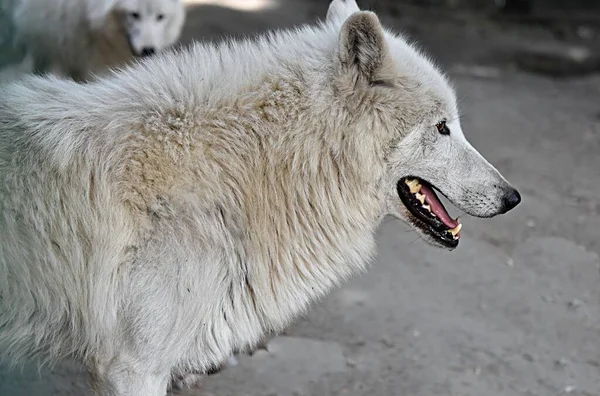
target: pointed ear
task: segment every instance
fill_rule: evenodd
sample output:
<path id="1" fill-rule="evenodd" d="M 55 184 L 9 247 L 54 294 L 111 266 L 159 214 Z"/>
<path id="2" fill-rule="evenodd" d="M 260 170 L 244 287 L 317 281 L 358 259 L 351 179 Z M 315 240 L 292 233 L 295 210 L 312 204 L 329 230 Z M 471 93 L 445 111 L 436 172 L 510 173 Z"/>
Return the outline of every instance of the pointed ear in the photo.
<path id="1" fill-rule="evenodd" d="M 327 14 L 326 19 L 326 23 L 333 23 L 333 22 L 341 24 L 351 15 L 356 12 L 360 11 L 360 10 L 355 0 L 333 0 L 330 4 Z"/>
<path id="2" fill-rule="evenodd" d="M 339 60 L 342 73 L 348 73 L 353 78 L 369 82 L 377 81 L 389 63 L 388 58 L 388 48 L 385 39 L 383 29 L 378 18 L 374 13 L 366 11 L 355 13 L 348 18 L 342 27 L 339 39 Z"/>
<path id="3" fill-rule="evenodd" d="M 88 21 L 92 30 L 100 30 L 104 25 L 106 19 L 109 14 L 112 10 L 115 5 L 116 0 L 87 0 L 87 15 Z"/>

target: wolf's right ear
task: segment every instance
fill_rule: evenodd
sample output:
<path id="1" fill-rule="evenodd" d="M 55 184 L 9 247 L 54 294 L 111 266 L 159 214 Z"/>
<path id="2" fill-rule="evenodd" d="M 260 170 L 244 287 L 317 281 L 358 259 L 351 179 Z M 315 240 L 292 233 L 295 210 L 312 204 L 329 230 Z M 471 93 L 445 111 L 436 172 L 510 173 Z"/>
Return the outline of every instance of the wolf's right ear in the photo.
<path id="1" fill-rule="evenodd" d="M 326 18 L 326 22 L 329 23 L 335 22 L 341 25 L 349 16 L 356 12 L 359 12 L 360 10 L 355 0 L 333 0 L 330 4 L 328 10 Z"/>
<path id="2" fill-rule="evenodd" d="M 383 28 L 378 18 L 374 13 L 367 11 L 362 11 L 353 14 L 348 18 L 342 27 L 339 39 L 339 58 L 341 73 L 348 74 L 353 80 L 371 82 L 381 79 L 385 73 L 385 70 L 390 62 L 387 44 L 384 35 Z"/>
<path id="3" fill-rule="evenodd" d="M 116 0 L 87 0 L 87 19 L 91 29 L 94 30 L 100 30 L 104 25 L 107 17 L 113 9 L 116 3 Z"/>

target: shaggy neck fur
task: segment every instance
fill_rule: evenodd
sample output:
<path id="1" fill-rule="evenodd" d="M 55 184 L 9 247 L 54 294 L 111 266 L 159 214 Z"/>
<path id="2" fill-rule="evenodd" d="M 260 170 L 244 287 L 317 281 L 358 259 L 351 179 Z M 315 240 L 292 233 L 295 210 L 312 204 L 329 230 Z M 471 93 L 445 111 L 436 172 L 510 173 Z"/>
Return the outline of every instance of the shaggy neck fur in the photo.
<path id="1" fill-rule="evenodd" d="M 194 347 L 206 353 L 207 345 L 220 345 L 210 360 L 201 363 L 208 365 L 225 357 L 228 351 L 254 343 L 267 331 L 280 329 L 311 302 L 354 273 L 362 270 L 375 251 L 373 234 L 384 208 L 380 182 L 385 169 L 378 120 L 370 108 L 369 97 L 346 98 L 333 87 L 339 30 L 327 25 L 297 33 L 284 32 L 252 42 L 224 44 L 218 47 L 194 46 L 189 52 L 159 58 L 126 70 L 113 78 L 78 88 L 78 97 L 58 95 L 72 107 L 84 106 L 92 125 L 104 124 L 103 130 L 89 130 L 77 120 L 79 130 L 87 130 L 83 135 L 64 135 L 57 151 L 69 146 L 93 155 L 105 155 L 95 159 L 97 169 L 110 169 L 120 202 L 124 203 L 135 233 L 144 237 L 145 245 L 135 247 L 133 282 L 139 282 L 142 289 L 151 289 L 152 271 L 171 274 L 175 287 L 170 296 L 185 307 L 188 294 L 213 295 L 218 302 L 188 309 L 195 313 L 197 328 L 191 328 L 184 318 L 173 319 L 192 334 L 197 334 Z M 187 256 L 164 257 L 164 248 L 178 245 Z M 137 103 L 138 109 L 121 114 L 124 104 Z M 144 296 L 131 295 L 130 299 L 148 304 Z M 308 63 L 303 52 L 312 52 Z M 300 59 L 299 63 L 289 63 L 289 59 Z M 219 262 L 229 263 L 226 270 Z M 297 43 L 295 48 L 284 43 Z"/>
<path id="2" fill-rule="evenodd" d="M 164 229 L 170 215 L 178 218 L 176 227 L 180 227 L 182 217 L 189 219 L 196 240 L 209 239 L 211 247 L 225 243 L 235 246 L 238 267 L 231 269 L 228 282 L 252 303 L 263 329 L 280 329 L 296 314 L 314 298 L 322 295 L 341 280 L 362 269 L 374 250 L 373 233 L 382 211 L 380 184 L 384 169 L 382 149 L 374 131 L 378 129 L 375 115 L 356 119 L 350 106 L 370 106 L 361 99 L 358 104 L 336 95 L 330 81 L 326 86 L 321 79 L 324 71 L 274 61 L 253 59 L 255 48 L 250 46 L 245 53 L 239 53 L 247 44 L 221 48 L 221 57 L 231 56 L 230 52 L 250 66 L 241 73 L 253 71 L 252 85 L 240 86 L 234 100 L 227 96 L 216 102 L 217 90 L 203 106 L 193 90 L 187 90 L 174 102 L 187 103 L 165 108 L 151 108 L 136 125 L 131 162 L 124 172 L 125 185 L 136 186 L 135 180 L 154 180 L 140 188 L 124 192 L 126 200 L 142 219 L 148 211 L 154 214 L 152 229 Z M 204 219 L 188 218 L 209 211 L 230 233 L 228 242 L 216 241 L 202 229 Z M 315 55 L 323 61 L 315 63 L 314 68 L 330 68 L 326 74 L 333 77 L 336 36 L 332 34 L 330 44 Z M 205 84 L 233 84 L 225 76 L 239 77 L 222 70 L 222 78 L 212 75 Z M 211 51 L 200 52 L 196 47 L 189 56 L 205 59 L 214 55 Z M 172 197 L 182 190 L 187 191 L 185 200 L 176 202 Z M 259 53 L 278 54 L 279 48 L 260 48 Z M 196 202 L 205 202 L 214 198 L 213 206 L 198 208 Z M 307 94 L 318 86 L 319 102 Z M 278 37 L 273 37 L 271 45 L 277 47 Z"/>

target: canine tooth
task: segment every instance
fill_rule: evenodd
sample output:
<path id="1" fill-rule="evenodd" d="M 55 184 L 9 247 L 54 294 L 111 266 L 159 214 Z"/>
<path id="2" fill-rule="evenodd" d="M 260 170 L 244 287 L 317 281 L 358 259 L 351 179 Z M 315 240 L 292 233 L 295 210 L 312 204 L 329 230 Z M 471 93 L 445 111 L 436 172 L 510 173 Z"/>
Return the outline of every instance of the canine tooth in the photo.
<path id="1" fill-rule="evenodd" d="M 416 198 L 423 204 L 425 204 L 425 195 L 421 194 L 417 192 L 418 193 L 415 193 Z"/>
<path id="2" fill-rule="evenodd" d="M 431 208 L 430 205 L 423 205 L 421 206 L 431 212 Z"/>
<path id="3" fill-rule="evenodd" d="M 406 180 L 405 183 L 406 184 L 409 186 L 411 194 L 412 193 L 416 193 L 420 191 L 421 187 L 421 186 L 418 180 L 416 179 L 412 179 L 410 180 Z"/>
<path id="4" fill-rule="evenodd" d="M 454 228 L 447 231 L 453 235 L 454 238 L 459 233 L 462 227 L 462 223 L 461 225 L 460 223 Z"/>

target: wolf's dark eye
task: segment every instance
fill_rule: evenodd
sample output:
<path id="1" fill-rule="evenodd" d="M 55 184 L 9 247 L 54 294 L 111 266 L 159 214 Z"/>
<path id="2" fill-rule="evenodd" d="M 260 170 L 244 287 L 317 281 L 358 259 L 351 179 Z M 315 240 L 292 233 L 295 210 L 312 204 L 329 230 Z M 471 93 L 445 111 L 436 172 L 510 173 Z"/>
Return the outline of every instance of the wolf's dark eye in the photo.
<path id="1" fill-rule="evenodd" d="M 450 129 L 447 127 L 445 119 L 437 124 L 436 123 L 436 127 L 439 133 L 443 135 L 449 135 L 450 133 Z"/>
<path id="2" fill-rule="evenodd" d="M 140 18 L 140 14 L 136 12 L 131 12 L 129 15 L 132 19 L 137 20 L 141 19 Z"/>
<path id="3" fill-rule="evenodd" d="M 164 14 L 161 14 L 157 15 L 156 19 L 158 20 L 156 21 L 160 21 L 164 19 Z"/>

